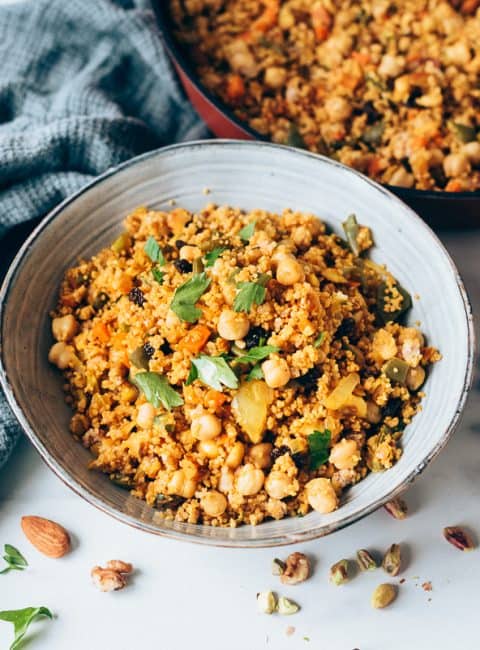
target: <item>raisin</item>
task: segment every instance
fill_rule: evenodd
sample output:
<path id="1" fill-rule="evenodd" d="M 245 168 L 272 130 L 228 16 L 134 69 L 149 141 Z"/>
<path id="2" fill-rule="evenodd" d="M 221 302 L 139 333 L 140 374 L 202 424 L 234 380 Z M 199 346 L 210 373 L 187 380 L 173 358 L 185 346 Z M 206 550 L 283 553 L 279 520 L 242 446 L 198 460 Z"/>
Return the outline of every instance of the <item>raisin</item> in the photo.
<path id="1" fill-rule="evenodd" d="M 367 119 L 366 121 L 368 125 L 373 124 L 381 119 L 382 115 L 376 110 L 372 101 L 366 101 L 363 107 L 363 110 L 366 115 Z"/>
<path id="2" fill-rule="evenodd" d="M 133 287 L 130 291 L 128 295 L 129 300 L 135 304 L 140 307 L 144 307 L 143 306 L 145 302 L 145 298 L 143 292 L 137 287 Z"/>
<path id="3" fill-rule="evenodd" d="M 305 469 L 308 467 L 309 461 L 309 455 L 306 453 L 302 452 L 298 452 L 292 455 L 292 459 L 298 469 Z"/>
<path id="4" fill-rule="evenodd" d="M 174 265 L 180 273 L 185 274 L 185 273 L 189 273 L 192 271 L 193 267 L 191 263 L 186 260 L 182 259 L 179 259 L 174 261 Z"/>
<path id="5" fill-rule="evenodd" d="M 406 103 L 408 107 L 412 107 L 410 108 L 416 107 L 416 100 L 423 95 L 423 92 L 420 86 L 413 86 L 407 101 Z"/>
<path id="6" fill-rule="evenodd" d="M 318 384 L 318 380 L 322 374 L 320 370 L 316 367 L 312 367 L 308 372 L 301 376 L 296 379 L 297 383 L 302 387 L 305 394 L 309 395 L 317 389 Z"/>
<path id="7" fill-rule="evenodd" d="M 148 342 L 143 345 L 143 350 L 147 359 L 151 359 L 155 352 L 155 348 Z"/>
<path id="8" fill-rule="evenodd" d="M 402 406 L 402 400 L 399 398 L 391 398 L 387 403 L 383 410 L 384 417 L 396 417 L 398 414 Z"/>
<path id="9" fill-rule="evenodd" d="M 102 308 L 108 303 L 110 299 L 107 293 L 103 292 L 99 292 L 93 301 L 93 305 L 94 309 L 98 311 Z"/>
<path id="10" fill-rule="evenodd" d="M 343 319 L 335 334 L 336 338 L 343 338 L 341 337 L 353 338 L 355 334 L 356 322 L 352 317 L 348 317 Z"/>
<path id="11" fill-rule="evenodd" d="M 254 347 L 259 346 L 262 340 L 264 341 L 268 338 L 269 334 L 266 330 L 259 326 L 251 327 L 244 339 L 245 344 L 247 349 Z"/>
<path id="12" fill-rule="evenodd" d="M 276 437 L 273 431 L 267 431 L 266 432 L 263 437 L 263 442 L 274 443 Z"/>
<path id="13" fill-rule="evenodd" d="M 274 447 L 271 452 L 271 459 L 274 463 L 277 459 L 285 454 L 290 453 L 290 449 L 285 445 L 283 445 L 279 447 Z"/>
<path id="14" fill-rule="evenodd" d="M 160 347 L 161 352 L 165 355 L 171 354 L 172 353 L 172 349 L 170 345 L 166 340 Z"/>
<path id="15" fill-rule="evenodd" d="M 186 242 L 183 240 L 176 240 L 175 243 L 175 245 L 177 249 L 181 249 L 182 247 L 186 245 Z"/>

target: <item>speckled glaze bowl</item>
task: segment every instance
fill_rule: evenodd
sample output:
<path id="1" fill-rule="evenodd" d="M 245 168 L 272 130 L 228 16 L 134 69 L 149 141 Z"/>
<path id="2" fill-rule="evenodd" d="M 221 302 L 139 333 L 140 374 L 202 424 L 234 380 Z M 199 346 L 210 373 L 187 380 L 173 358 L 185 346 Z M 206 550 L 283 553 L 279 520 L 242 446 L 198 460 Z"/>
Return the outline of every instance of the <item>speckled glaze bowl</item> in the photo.
<path id="1" fill-rule="evenodd" d="M 402 491 L 442 449 L 457 424 L 471 383 L 473 359 L 473 331 L 471 310 L 459 275 L 446 251 L 431 230 L 402 202 L 380 186 L 336 162 L 301 151 L 264 143 L 225 141 L 211 141 L 174 146 L 144 155 L 109 171 L 52 211 L 34 232 L 17 255 L 1 289 L 1 354 L 0 379 L 10 404 L 22 426 L 45 461 L 65 483 L 91 503 L 120 520 L 143 530 L 177 539 L 234 547 L 255 547 L 288 544 L 326 535 L 363 517 Z M 49 313 L 56 301 L 59 284 L 65 269 L 75 263 L 79 256 L 90 256 L 113 241 L 120 231 L 123 217 L 140 204 L 169 210 L 169 200 L 194 211 L 208 202 L 279 211 L 286 207 L 316 213 L 340 233 L 340 222 L 350 213 L 356 213 L 360 222 L 372 228 L 376 244 L 372 258 L 385 264 L 412 294 L 418 295 L 408 319 L 419 321 L 430 342 L 440 349 L 444 359 L 434 366 L 426 383 L 423 409 L 404 433 L 404 456 L 390 471 L 371 475 L 346 493 L 338 510 L 325 516 L 314 512 L 302 518 L 291 518 L 232 529 L 163 521 L 159 512 L 110 482 L 106 476 L 86 469 L 90 454 L 72 438 L 67 428 L 71 412 L 63 400 L 61 374 L 46 361 L 51 339 Z"/>

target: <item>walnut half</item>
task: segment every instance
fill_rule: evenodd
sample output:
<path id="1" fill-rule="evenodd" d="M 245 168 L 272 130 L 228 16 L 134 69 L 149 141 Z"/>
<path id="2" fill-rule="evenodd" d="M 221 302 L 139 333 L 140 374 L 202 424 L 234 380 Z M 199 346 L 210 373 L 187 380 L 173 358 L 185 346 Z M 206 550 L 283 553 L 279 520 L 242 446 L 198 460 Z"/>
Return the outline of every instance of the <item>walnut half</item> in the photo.
<path id="1" fill-rule="evenodd" d="M 133 566 L 129 563 L 124 562 L 120 560 L 109 560 L 104 568 L 96 565 L 91 571 L 91 576 L 95 585 L 103 592 L 108 592 L 121 589 L 125 587 L 127 583 L 127 575 L 133 571 Z"/>

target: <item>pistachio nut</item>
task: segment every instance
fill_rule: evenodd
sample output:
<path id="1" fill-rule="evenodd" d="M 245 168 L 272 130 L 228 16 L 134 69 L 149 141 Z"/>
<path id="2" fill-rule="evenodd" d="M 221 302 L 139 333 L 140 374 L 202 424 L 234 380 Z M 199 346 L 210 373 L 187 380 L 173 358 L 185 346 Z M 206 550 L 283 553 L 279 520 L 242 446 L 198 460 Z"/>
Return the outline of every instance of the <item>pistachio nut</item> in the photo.
<path id="1" fill-rule="evenodd" d="M 462 528 L 457 526 L 443 528 L 443 534 L 446 540 L 451 544 L 457 548 L 462 551 L 467 551 L 472 550 L 476 547 L 470 534 Z"/>
<path id="2" fill-rule="evenodd" d="M 391 584 L 385 583 L 377 586 L 372 595 L 371 600 L 371 604 L 373 608 L 380 609 L 384 608 L 391 604 L 395 599 L 397 595 L 397 590 L 395 586 Z"/>
<path id="3" fill-rule="evenodd" d="M 347 582 L 349 578 L 348 575 L 348 559 L 343 559 L 331 566 L 330 571 L 330 581 L 338 586 Z"/>
<path id="4" fill-rule="evenodd" d="M 272 562 L 272 575 L 280 576 L 284 573 L 286 565 L 283 561 L 277 558 L 274 558 Z"/>
<path id="5" fill-rule="evenodd" d="M 368 551 L 364 549 L 357 550 L 357 563 L 360 571 L 368 571 L 376 569 L 378 565 L 376 561 Z"/>
<path id="6" fill-rule="evenodd" d="M 382 564 L 383 569 L 391 576 L 396 576 L 400 572 L 401 566 L 401 553 L 399 544 L 392 544 L 386 553 L 383 559 Z"/>
<path id="7" fill-rule="evenodd" d="M 300 608 L 298 604 L 293 601 L 289 599 L 281 596 L 278 600 L 278 604 L 277 609 L 278 613 L 282 615 L 290 615 L 298 612 Z"/>
<path id="8" fill-rule="evenodd" d="M 273 592 L 269 591 L 265 591 L 257 594 L 257 606 L 259 611 L 266 614 L 272 614 L 276 609 L 277 604 L 275 596 Z"/>
<path id="9" fill-rule="evenodd" d="M 396 519 L 401 520 L 406 518 L 408 511 L 407 505 L 403 499 L 399 498 L 396 498 L 385 504 L 384 508 L 390 515 Z"/>

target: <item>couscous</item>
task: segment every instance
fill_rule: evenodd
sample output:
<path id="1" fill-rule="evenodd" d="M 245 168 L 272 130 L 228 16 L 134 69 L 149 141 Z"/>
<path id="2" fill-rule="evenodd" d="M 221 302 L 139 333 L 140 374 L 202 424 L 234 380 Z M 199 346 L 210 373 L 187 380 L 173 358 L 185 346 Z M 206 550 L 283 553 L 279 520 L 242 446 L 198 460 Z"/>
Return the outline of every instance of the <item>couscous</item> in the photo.
<path id="1" fill-rule="evenodd" d="M 339 506 L 343 490 L 372 472 L 388 470 L 400 457 L 402 431 L 419 409 L 427 367 L 439 358 L 439 352 L 427 345 L 420 330 L 399 324 L 412 299 L 386 269 L 370 261 L 365 252 L 373 245 L 372 233 L 351 215 L 344 223 L 345 238 L 329 233 L 319 218 L 287 209 L 281 215 L 209 205 L 195 214 L 179 207 L 167 212 L 139 208 L 126 218 L 125 230 L 111 246 L 66 271 L 56 310 L 51 314 L 54 342 L 48 359 L 64 372 L 66 399 L 75 411 L 70 424 L 72 434 L 93 452 L 92 466 L 162 512 L 164 517 L 219 526 L 253 525 L 270 518 L 332 512 Z"/>
<path id="2" fill-rule="evenodd" d="M 185 46 L 203 84 L 233 110 L 238 118 L 275 142 L 300 147 L 335 158 L 381 182 L 401 187 L 454 192 L 480 190 L 480 0 L 345 0 L 341 3 L 325 0 L 170 0 L 170 8 L 178 41 Z"/>

